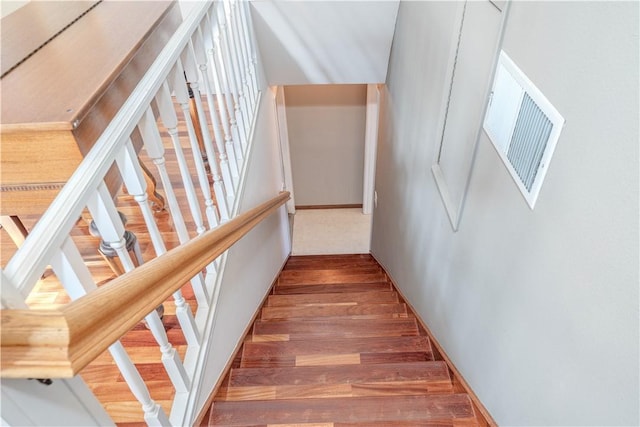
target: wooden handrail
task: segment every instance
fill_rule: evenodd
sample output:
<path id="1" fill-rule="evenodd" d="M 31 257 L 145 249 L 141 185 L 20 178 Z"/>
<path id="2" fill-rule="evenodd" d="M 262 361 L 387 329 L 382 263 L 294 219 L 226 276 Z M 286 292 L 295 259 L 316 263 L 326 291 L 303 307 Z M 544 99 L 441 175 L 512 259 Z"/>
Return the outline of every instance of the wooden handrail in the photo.
<path id="1" fill-rule="evenodd" d="M 0 376 L 7 378 L 69 378 L 74 376 L 182 286 L 290 198 L 289 192 L 282 192 L 277 197 L 241 214 L 215 229 L 211 230 L 147 263 L 57 310 L 0 310 L 1 348 Z"/>

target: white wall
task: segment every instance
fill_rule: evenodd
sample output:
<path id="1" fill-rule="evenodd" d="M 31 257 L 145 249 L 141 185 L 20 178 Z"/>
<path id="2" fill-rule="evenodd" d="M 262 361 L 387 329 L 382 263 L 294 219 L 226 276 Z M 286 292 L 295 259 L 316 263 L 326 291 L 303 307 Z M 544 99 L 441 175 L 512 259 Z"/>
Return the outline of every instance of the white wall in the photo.
<path id="1" fill-rule="evenodd" d="M 366 114 L 366 85 L 306 85 L 285 87 L 285 99 L 293 178 L 294 192 L 297 206 L 316 205 L 362 204 L 363 196 L 364 153 Z"/>
<path id="2" fill-rule="evenodd" d="M 214 331 L 207 344 L 209 351 L 197 408 L 202 408 L 236 347 L 243 337 L 244 332 L 283 265 L 291 250 L 288 218 L 283 205 L 279 210 L 257 226 L 229 250 L 217 308 Z M 263 90 L 252 150 L 250 155 L 245 187 L 240 207 L 241 213 L 278 195 L 282 184 L 282 178 L 277 138 L 277 134 L 273 93 L 268 90 Z"/>
<path id="3" fill-rule="evenodd" d="M 254 1 L 250 4 L 259 47 L 262 53 L 268 85 L 380 83 L 385 80 L 390 49 L 399 1 L 389 1 Z"/>
<path id="4" fill-rule="evenodd" d="M 10 14 L 29 3 L 29 0 L 17 0 L 13 1 L 9 0 L 2 0 L 0 3 L 0 19 Z"/>
<path id="5" fill-rule="evenodd" d="M 530 210 L 488 139 L 481 139 L 459 232 L 453 233 L 429 169 L 435 158 L 439 132 L 437 124 L 444 89 L 442 85 L 449 53 L 455 4 L 443 2 L 401 2 L 383 104 L 376 181 L 379 202 L 374 214 L 372 250 L 428 325 L 499 425 L 639 425 L 638 341 L 639 337 L 638 150 L 638 2 L 513 2 L 505 34 L 504 49 L 567 119 L 534 211 Z"/>

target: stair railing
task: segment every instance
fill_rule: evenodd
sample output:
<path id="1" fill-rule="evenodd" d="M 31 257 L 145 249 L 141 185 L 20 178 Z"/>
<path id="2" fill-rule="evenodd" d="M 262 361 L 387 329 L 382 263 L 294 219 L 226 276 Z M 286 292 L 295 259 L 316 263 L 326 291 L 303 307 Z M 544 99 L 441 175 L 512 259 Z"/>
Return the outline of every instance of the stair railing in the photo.
<path id="1" fill-rule="evenodd" d="M 239 209 L 239 197 L 260 99 L 253 34 L 246 1 L 231 0 L 222 2 L 199 2 L 178 29 L 64 187 L 1 273 L 2 281 L 2 377 L 21 378 L 58 378 L 72 376 L 107 347 L 131 390 L 142 406 L 147 424 L 170 425 L 169 417 L 151 397 L 140 375 L 118 339 L 143 318 L 161 349 L 161 360 L 177 393 L 190 393 L 208 311 L 214 310 L 219 263 L 215 259 L 250 226 L 276 207 L 287 196 L 283 195 L 234 219 Z M 70 233 L 86 208 L 106 248 L 117 255 L 125 274 L 98 289 Z M 138 203 L 157 258 L 139 265 L 141 260 L 130 254 L 125 227 L 104 178 L 111 169 L 117 169 L 128 194 Z M 133 143 L 143 144 L 147 155 L 155 165 L 167 200 L 169 213 L 181 247 L 168 251 L 148 200 L 146 180 Z M 73 302 L 60 310 L 28 311 L 25 301 L 49 264 Z M 175 301 L 176 314 L 187 343 L 186 355 L 183 359 L 169 341 L 156 307 L 171 295 Z M 168 175 L 162 134 L 169 137 L 180 171 L 178 183 Z M 194 313 L 179 289 L 189 281 L 198 302 Z M 187 220 L 174 189 L 178 184 L 186 193 Z M 180 115 L 186 124 L 188 137 L 180 136 L 177 126 Z M 198 121 L 192 121 L 189 92 L 193 93 Z M 189 161 L 195 163 L 195 175 L 191 176 Z"/>

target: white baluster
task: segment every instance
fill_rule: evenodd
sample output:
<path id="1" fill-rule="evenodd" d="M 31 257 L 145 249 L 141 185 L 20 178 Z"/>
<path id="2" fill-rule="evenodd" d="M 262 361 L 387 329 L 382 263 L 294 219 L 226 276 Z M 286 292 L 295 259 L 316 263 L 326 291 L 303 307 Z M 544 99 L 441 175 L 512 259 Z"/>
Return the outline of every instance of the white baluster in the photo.
<path id="1" fill-rule="evenodd" d="M 160 176 L 176 231 L 180 242 L 184 243 L 189 240 L 189 236 L 180 207 L 178 202 L 165 164 L 164 149 L 158 129 L 156 125 L 155 118 L 149 107 L 138 123 L 138 128 L 148 155 L 156 166 Z M 199 306 L 208 306 L 209 296 L 205 287 L 200 279 L 193 282 L 193 291 Z M 197 229 L 205 229 L 202 225 L 202 220 L 200 217 L 200 227 Z"/>
<path id="2" fill-rule="evenodd" d="M 227 146 L 225 142 L 228 138 L 228 123 L 226 119 L 226 109 L 216 74 L 215 64 L 211 70 L 213 74 L 214 90 L 217 101 L 217 108 L 212 96 L 212 92 L 209 79 L 209 70 L 206 52 L 199 28 L 194 34 L 192 38 L 194 56 L 199 67 L 205 86 L 209 108 L 209 113 L 213 126 L 215 137 L 215 142 L 218 149 L 220 164 L 228 196 L 235 197 L 235 177 L 238 173 L 233 171 L 233 164 L 229 162 L 236 159 L 227 153 Z M 219 118 L 215 110 L 219 111 L 222 118 Z M 220 127 L 224 128 L 224 137 Z M 233 201 L 231 199 L 228 204 L 233 205 Z"/>
<path id="3" fill-rule="evenodd" d="M 238 92 L 238 96 L 241 104 L 240 109 L 244 118 L 245 130 L 246 135 L 248 136 L 251 129 L 251 120 L 249 116 L 250 106 L 250 101 L 244 90 L 245 87 L 242 83 L 242 63 L 240 57 L 242 53 L 240 46 L 238 27 L 235 19 L 236 11 L 236 4 L 234 3 L 224 2 L 223 7 L 228 8 L 227 15 L 227 25 L 229 29 L 229 36 L 231 56 L 233 57 L 234 73 L 234 78 Z M 245 150 L 248 139 L 245 142 Z"/>
<path id="4" fill-rule="evenodd" d="M 248 2 L 240 1 L 239 9 L 240 13 L 240 22 L 243 30 L 247 53 L 247 58 L 249 67 L 248 71 L 250 76 L 249 80 L 254 96 L 254 105 L 257 98 L 258 90 L 259 92 L 257 81 L 256 64 L 257 60 L 256 53 L 253 41 L 252 32 L 250 28 L 250 12 L 248 9 Z"/>
<path id="5" fill-rule="evenodd" d="M 106 186 L 103 182 L 89 200 L 87 205 L 100 234 L 103 240 L 116 251 L 126 272 L 133 270 L 136 266 L 125 247 L 124 227 Z M 185 392 L 189 390 L 190 381 L 177 352 L 168 340 L 164 326 L 157 312 L 154 310 L 145 317 L 145 319 L 150 330 L 159 345 L 162 355 L 162 362 L 177 392 Z"/>
<path id="6" fill-rule="evenodd" d="M 209 131 L 208 123 L 199 89 L 198 75 L 190 46 L 182 52 L 182 60 L 183 70 L 190 85 L 195 99 L 200 126 L 206 152 L 213 177 L 215 194 L 221 220 L 224 221 L 229 219 L 228 198 L 228 188 L 226 188 L 226 183 L 222 176 L 213 144 Z M 217 139 L 219 132 L 219 128 L 216 128 L 217 124 L 213 123 Z M 208 101 L 211 96 L 207 87 L 205 88 Z M 174 84 L 174 89 L 179 85 Z"/>
<path id="7" fill-rule="evenodd" d="M 51 261 L 52 267 L 56 275 L 67 291 L 71 299 L 74 300 L 97 288 L 85 263 L 72 238 L 66 238 L 59 252 L 55 254 Z M 109 351 L 132 393 L 141 404 L 147 424 L 157 426 L 171 426 L 168 418 L 161 407 L 151 397 L 148 389 L 139 373 L 121 343 L 118 341 L 109 347 Z"/>
<path id="8" fill-rule="evenodd" d="M 247 38 L 243 22 L 243 17 L 241 1 L 235 1 L 237 12 L 235 16 L 236 27 L 238 34 L 238 40 L 240 49 L 239 54 L 239 58 L 241 59 L 243 68 L 244 68 L 242 77 L 243 83 L 247 88 L 246 92 L 249 98 L 251 110 L 249 114 L 254 114 L 255 105 L 257 97 L 257 93 L 255 91 L 251 80 L 250 67 L 250 63 L 251 59 L 247 43 Z"/>
<path id="9" fill-rule="evenodd" d="M 132 393 L 141 404 L 144 412 L 144 418 L 148 426 L 172 426 L 163 409 L 152 399 L 144 381 L 129 357 L 121 343 L 118 341 L 109 347 L 109 351 L 130 389 Z"/>
<path id="10" fill-rule="evenodd" d="M 244 134 L 244 124 L 241 131 L 236 120 L 243 120 L 239 110 L 239 106 L 234 91 L 232 79 L 233 73 L 231 69 L 232 64 L 228 54 L 225 53 L 228 49 L 227 43 L 225 35 L 226 27 L 223 10 L 219 10 L 218 17 L 223 16 L 222 24 L 218 24 L 219 31 L 217 33 L 211 29 L 209 18 L 204 17 L 203 30 L 203 35 L 211 35 L 213 31 L 214 37 L 214 44 L 216 47 L 214 54 L 215 60 L 211 58 L 213 68 L 218 71 L 217 73 L 222 90 L 226 101 L 229 124 L 231 131 L 231 141 L 227 137 L 225 143 L 233 142 L 233 150 L 235 157 L 232 161 L 232 172 L 235 168 L 235 176 L 237 176 L 243 156 L 241 140 L 247 138 Z M 227 145 L 227 153 L 231 152 Z"/>
<path id="11" fill-rule="evenodd" d="M 224 133 L 226 153 L 227 153 L 234 184 L 237 185 L 239 175 L 238 170 L 237 159 L 235 155 L 235 142 L 238 138 L 237 133 L 233 134 L 230 117 L 233 112 L 233 102 L 229 94 L 228 86 L 226 86 L 224 72 L 224 64 L 220 58 L 220 54 L 221 50 L 220 45 L 219 33 L 217 31 L 214 37 L 214 48 L 208 50 L 211 71 L 213 75 L 213 79 L 218 108 Z"/>
<path id="12" fill-rule="evenodd" d="M 121 153 L 116 159 L 117 164 L 122 176 L 128 192 L 138 203 L 147 227 L 156 255 L 159 256 L 166 253 L 166 248 L 160 232 L 148 202 L 147 187 L 140 165 L 133 146 L 130 139 L 123 148 Z M 178 290 L 172 294 L 176 305 L 176 315 L 188 345 L 200 345 L 200 339 L 191 309 L 184 298 L 181 291 Z M 193 287 L 204 287 L 204 281 L 200 273 L 191 280 Z"/>
<path id="13" fill-rule="evenodd" d="M 237 41 L 232 14 L 234 5 L 224 2 L 223 9 L 219 13 L 225 16 L 227 25 L 227 48 L 226 46 L 227 56 L 230 60 L 232 67 L 231 73 L 237 96 L 236 103 L 236 108 L 242 118 L 242 128 L 244 137 L 242 141 L 242 145 L 243 152 L 246 151 L 246 147 L 248 142 L 248 135 L 250 130 L 249 107 L 248 100 L 244 93 L 244 87 L 241 78 L 242 73 L 238 55 Z M 213 17 L 210 13 L 209 17 L 212 21 Z M 225 9 L 229 7 L 228 13 Z"/>
<path id="14" fill-rule="evenodd" d="M 193 198 L 197 200 L 195 189 L 191 180 L 189 169 L 184 156 L 178 133 L 178 121 L 170 91 L 168 83 L 166 81 L 160 89 L 156 97 L 156 102 L 161 120 L 172 140 L 176 153 L 179 153 L 179 163 L 181 167 L 181 174 L 184 167 L 184 175 L 183 179 L 186 185 L 188 179 L 189 192 Z M 201 185 L 202 190 L 205 197 L 206 213 L 208 223 L 210 228 L 218 224 L 214 203 L 211 197 L 209 186 L 207 180 L 207 185 Z M 196 169 L 202 168 L 199 172 L 205 172 L 204 167 L 199 149 L 194 154 L 194 160 L 196 163 Z M 198 176 L 201 179 L 206 180 L 206 173 Z M 175 76 L 173 72 L 169 79 L 175 80 Z M 183 83 L 184 83 L 184 77 L 180 75 Z M 196 139 L 196 147 L 198 146 Z"/>

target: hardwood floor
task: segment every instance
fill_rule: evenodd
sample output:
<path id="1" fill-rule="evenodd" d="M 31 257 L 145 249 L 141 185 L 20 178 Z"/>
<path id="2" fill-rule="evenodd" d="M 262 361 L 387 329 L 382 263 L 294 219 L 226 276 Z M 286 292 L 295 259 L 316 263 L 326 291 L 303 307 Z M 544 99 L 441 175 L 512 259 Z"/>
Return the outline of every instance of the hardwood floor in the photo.
<path id="1" fill-rule="evenodd" d="M 410 309 L 395 290 L 382 269 L 370 255 L 296 256 L 289 259 L 216 395 L 202 426 L 292 426 L 296 425 L 331 426 L 366 426 L 486 425 L 486 422 L 438 352 Z"/>

